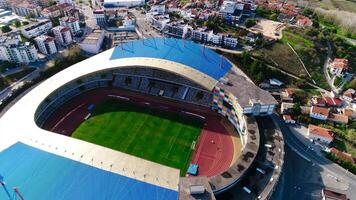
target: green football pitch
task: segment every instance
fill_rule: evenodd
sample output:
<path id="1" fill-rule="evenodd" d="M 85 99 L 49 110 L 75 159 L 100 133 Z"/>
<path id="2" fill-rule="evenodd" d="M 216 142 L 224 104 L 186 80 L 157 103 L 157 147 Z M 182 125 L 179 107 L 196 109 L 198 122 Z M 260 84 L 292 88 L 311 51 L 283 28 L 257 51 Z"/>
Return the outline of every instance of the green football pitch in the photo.
<path id="1" fill-rule="evenodd" d="M 93 143 L 136 156 L 148 160 L 181 170 L 181 176 L 185 175 L 193 152 L 192 143 L 197 141 L 204 123 L 197 119 L 180 115 L 176 113 L 164 111 L 147 107 L 143 107 L 112 99 L 97 104 L 90 118 L 82 123 L 73 133 L 72 137 Z"/>

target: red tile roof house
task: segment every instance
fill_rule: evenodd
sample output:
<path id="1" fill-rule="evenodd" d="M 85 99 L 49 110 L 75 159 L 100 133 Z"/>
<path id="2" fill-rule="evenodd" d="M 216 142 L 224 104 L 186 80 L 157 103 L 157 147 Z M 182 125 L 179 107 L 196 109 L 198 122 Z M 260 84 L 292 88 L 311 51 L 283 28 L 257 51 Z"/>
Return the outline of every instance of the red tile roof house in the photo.
<path id="1" fill-rule="evenodd" d="M 348 199 L 346 195 L 347 194 L 342 194 L 338 192 L 327 189 L 323 189 L 322 192 L 322 200 L 348 200 Z"/>
<path id="2" fill-rule="evenodd" d="M 340 98 L 336 97 L 324 97 L 324 99 L 327 105 L 333 107 L 341 107 L 343 104 L 343 102 Z"/>
<path id="3" fill-rule="evenodd" d="M 355 164 L 355 159 L 356 158 L 352 157 L 352 155 L 341 151 L 333 147 L 331 149 L 330 147 L 330 152 L 336 156 L 338 158 L 351 163 L 354 164 Z"/>
<path id="4" fill-rule="evenodd" d="M 355 119 L 356 117 L 356 111 L 352 110 L 354 109 L 348 108 L 344 108 L 342 111 L 343 115 L 347 116 L 349 119 Z"/>
<path id="5" fill-rule="evenodd" d="M 329 115 L 329 109 L 315 106 L 313 106 L 310 108 L 310 112 L 309 115 L 312 119 L 313 118 L 321 120 L 327 120 L 327 119 Z"/>
<path id="6" fill-rule="evenodd" d="M 333 132 L 329 129 L 324 128 L 310 124 L 309 123 L 308 130 L 308 138 L 326 145 L 329 145 L 333 140 Z"/>
<path id="7" fill-rule="evenodd" d="M 328 119 L 330 121 L 334 121 L 332 122 L 343 124 L 347 124 L 349 119 L 349 117 L 345 115 L 340 114 L 330 113 Z"/>
<path id="8" fill-rule="evenodd" d="M 308 27 L 312 26 L 313 23 L 312 20 L 307 17 L 306 17 L 302 15 L 298 15 L 297 18 L 297 20 L 296 25 L 302 27 Z"/>
<path id="9" fill-rule="evenodd" d="M 347 59 L 339 58 L 335 58 L 333 62 L 331 62 L 329 66 L 330 68 L 330 72 L 334 75 L 338 76 L 342 76 L 348 69 L 348 61 Z"/>

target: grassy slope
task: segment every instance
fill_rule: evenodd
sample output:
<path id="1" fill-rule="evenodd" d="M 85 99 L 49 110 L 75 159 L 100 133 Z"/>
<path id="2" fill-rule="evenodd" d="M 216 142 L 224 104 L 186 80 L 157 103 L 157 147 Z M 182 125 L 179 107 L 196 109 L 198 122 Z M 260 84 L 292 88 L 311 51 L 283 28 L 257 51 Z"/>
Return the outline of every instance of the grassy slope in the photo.
<path id="1" fill-rule="evenodd" d="M 73 134 L 72 137 L 80 139 L 94 143 L 136 156 L 172 167 L 177 168 L 181 170 L 181 175 L 184 175 L 189 164 L 192 153 L 191 146 L 192 142 L 197 140 L 202 128 L 202 123 L 191 118 L 183 117 L 173 113 L 161 111 L 145 107 L 138 107 L 134 105 L 112 100 L 109 100 L 97 106 L 94 111 L 93 116 L 88 120 L 81 124 Z"/>
<path id="2" fill-rule="evenodd" d="M 298 76 L 302 76 L 307 74 L 304 69 L 294 52 L 290 49 L 290 47 L 285 44 L 281 42 L 279 42 L 272 45 L 273 46 L 268 46 L 262 49 L 260 49 L 252 53 L 255 55 L 264 57 L 264 59 L 270 60 L 273 62 L 277 63 L 280 68 L 288 72 Z"/>
<path id="3" fill-rule="evenodd" d="M 283 31 L 283 35 L 282 42 L 285 43 L 289 43 L 294 49 L 298 54 L 304 63 L 309 72 L 318 85 L 322 87 L 327 89 L 329 87 L 324 78 L 323 73 L 323 65 L 325 61 L 327 52 L 326 50 L 322 51 L 315 49 L 315 45 L 313 41 L 304 36 L 304 34 L 300 29 L 299 31 L 286 29 Z"/>

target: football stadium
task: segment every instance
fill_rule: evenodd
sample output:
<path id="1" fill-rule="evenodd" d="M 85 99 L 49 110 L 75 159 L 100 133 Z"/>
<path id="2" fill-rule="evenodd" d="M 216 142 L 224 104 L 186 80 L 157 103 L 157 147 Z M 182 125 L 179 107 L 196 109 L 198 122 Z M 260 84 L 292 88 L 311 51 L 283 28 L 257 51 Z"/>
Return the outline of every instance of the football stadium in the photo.
<path id="1" fill-rule="evenodd" d="M 190 41 L 168 38 L 151 38 L 126 43 L 91 57 L 60 72 L 39 84 L 20 99 L 0 118 L 0 199 L 189 199 L 189 195 L 206 193 L 212 197 L 230 188 L 244 176 L 253 162 L 259 148 L 259 131 L 254 116 L 271 114 L 277 103 L 269 93 L 258 88 L 234 65 L 227 59 L 206 47 Z"/>

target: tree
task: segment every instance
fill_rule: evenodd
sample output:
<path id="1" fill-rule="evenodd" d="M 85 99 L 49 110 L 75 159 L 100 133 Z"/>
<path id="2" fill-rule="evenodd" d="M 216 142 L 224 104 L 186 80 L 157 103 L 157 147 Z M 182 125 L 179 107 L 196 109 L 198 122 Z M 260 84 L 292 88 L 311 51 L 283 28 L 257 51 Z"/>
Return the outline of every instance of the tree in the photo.
<path id="1" fill-rule="evenodd" d="M 256 25 L 256 20 L 252 19 L 248 19 L 245 23 L 246 28 L 250 28 Z"/>
<path id="2" fill-rule="evenodd" d="M 7 25 L 3 26 L 2 25 L 1 30 L 4 34 L 5 33 L 12 31 L 12 29 Z"/>
<path id="3" fill-rule="evenodd" d="M 25 26 L 29 24 L 29 22 L 27 21 L 23 21 L 22 24 L 23 25 Z"/>
<path id="4" fill-rule="evenodd" d="M 14 26 L 17 28 L 21 26 L 21 22 L 18 20 L 17 20 L 14 22 Z"/>

